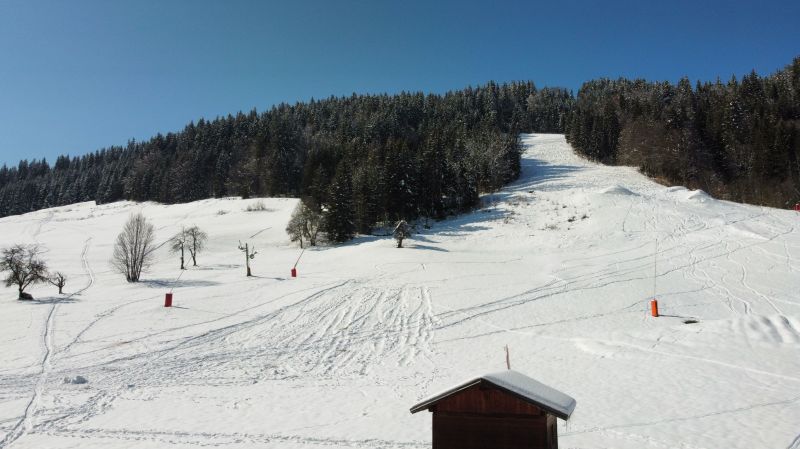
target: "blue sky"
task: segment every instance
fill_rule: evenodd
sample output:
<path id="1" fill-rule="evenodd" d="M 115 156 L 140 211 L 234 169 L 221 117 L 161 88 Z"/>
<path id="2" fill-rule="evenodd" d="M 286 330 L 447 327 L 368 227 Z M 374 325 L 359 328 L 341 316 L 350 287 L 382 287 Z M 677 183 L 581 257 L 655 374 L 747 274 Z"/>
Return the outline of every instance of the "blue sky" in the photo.
<path id="1" fill-rule="evenodd" d="M 347 94 L 409 91 L 442 92 L 488 81 L 534 80 L 538 86 L 563 86 L 577 90 L 583 81 L 599 77 L 637 77 L 675 81 L 685 75 L 694 80 L 726 79 L 749 72 L 769 73 L 786 65 L 800 53 L 800 1 L 725 2 L 575 1 L 524 2 L 454 1 L 176 1 L 68 1 L 0 0 L 0 163 L 16 164 L 19 159 L 46 157 L 52 162 L 57 154 L 81 154 L 107 146 L 181 129 L 190 121 L 256 108 L 261 111 L 276 103 Z"/>

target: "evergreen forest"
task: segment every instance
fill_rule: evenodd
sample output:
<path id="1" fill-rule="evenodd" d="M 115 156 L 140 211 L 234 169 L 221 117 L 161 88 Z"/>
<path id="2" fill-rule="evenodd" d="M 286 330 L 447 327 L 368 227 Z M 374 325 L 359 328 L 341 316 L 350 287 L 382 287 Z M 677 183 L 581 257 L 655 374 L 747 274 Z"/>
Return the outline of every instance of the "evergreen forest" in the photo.
<path id="1" fill-rule="evenodd" d="M 102 203 L 124 200 L 176 203 L 215 197 L 287 196 L 300 197 L 324 213 L 337 242 L 346 240 L 357 232 L 367 232 L 377 223 L 422 217 L 439 218 L 475 207 L 480 193 L 496 189 L 519 176 L 520 152 L 517 133 L 531 131 L 563 132 L 563 125 L 574 98 L 564 89 L 537 88 L 533 83 L 490 84 L 439 95 L 412 93 L 392 95 L 356 95 L 288 105 L 283 103 L 264 113 L 250 112 L 189 124 L 183 131 L 156 136 L 145 142 L 130 141 L 126 146 L 106 148 L 80 157 L 59 156 L 52 166 L 45 160 L 21 161 L 16 168 L 0 168 L 0 217 L 48 207 L 86 201 Z"/>
<path id="2" fill-rule="evenodd" d="M 788 66 L 769 76 L 762 77 L 753 72 L 739 79 L 691 84 L 685 77 L 676 84 L 623 79 L 615 80 L 601 79 L 585 83 L 579 92 L 565 130 L 568 140 L 576 150 L 591 159 L 605 163 L 638 167 L 644 173 L 667 185 L 681 185 L 706 191 L 716 198 L 781 208 L 790 207 L 800 200 L 800 56 Z"/>

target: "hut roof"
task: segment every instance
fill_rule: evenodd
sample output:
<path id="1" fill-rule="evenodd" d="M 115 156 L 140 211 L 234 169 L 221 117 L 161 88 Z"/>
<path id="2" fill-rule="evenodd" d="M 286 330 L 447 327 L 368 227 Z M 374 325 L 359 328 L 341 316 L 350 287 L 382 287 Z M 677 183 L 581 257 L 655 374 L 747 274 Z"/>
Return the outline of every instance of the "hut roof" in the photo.
<path id="1" fill-rule="evenodd" d="M 484 382 L 490 384 L 496 388 L 534 405 L 564 420 L 568 420 L 576 405 L 575 399 L 565 394 L 516 371 L 507 370 L 478 377 L 433 396 L 417 404 L 410 409 L 412 414 L 429 408 L 441 400 L 465 389 Z"/>

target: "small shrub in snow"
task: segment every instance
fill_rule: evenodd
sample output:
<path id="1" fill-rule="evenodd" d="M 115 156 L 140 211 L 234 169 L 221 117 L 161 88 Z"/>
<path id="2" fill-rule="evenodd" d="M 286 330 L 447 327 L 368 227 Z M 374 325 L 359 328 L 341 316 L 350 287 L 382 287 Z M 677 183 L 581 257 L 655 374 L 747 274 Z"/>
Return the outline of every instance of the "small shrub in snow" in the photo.
<path id="1" fill-rule="evenodd" d="M 267 211 L 268 209 L 265 204 L 262 200 L 258 200 L 257 202 L 249 204 L 245 210 L 245 211 L 250 212 L 252 212 Z"/>

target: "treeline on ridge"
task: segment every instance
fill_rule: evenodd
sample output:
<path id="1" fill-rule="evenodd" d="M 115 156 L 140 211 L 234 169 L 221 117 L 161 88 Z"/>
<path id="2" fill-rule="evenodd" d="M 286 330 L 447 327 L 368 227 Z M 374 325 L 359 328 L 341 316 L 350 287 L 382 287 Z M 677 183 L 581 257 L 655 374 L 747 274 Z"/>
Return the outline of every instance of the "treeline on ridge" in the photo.
<path id="1" fill-rule="evenodd" d="M 129 142 L 127 146 L 108 148 L 79 157 L 60 156 L 52 166 L 45 160 L 21 161 L 17 167 L 0 167 L 0 217 L 49 207 L 93 200 L 99 204 L 122 200 L 174 203 L 229 196 L 299 196 L 325 211 L 346 230 L 339 240 L 355 232 L 368 232 L 376 223 L 423 216 L 438 218 L 476 206 L 479 193 L 496 189 L 519 175 L 520 163 L 518 132 L 563 132 L 565 119 L 573 104 L 572 94 L 563 89 L 549 88 L 537 89 L 531 81 L 498 85 L 494 82 L 441 95 L 414 93 L 391 95 L 355 95 L 274 107 L 265 113 L 249 112 L 190 124 L 181 132 L 158 135 L 146 142 Z"/>
<path id="2" fill-rule="evenodd" d="M 726 83 L 720 81 L 692 84 L 685 77 L 675 85 L 665 82 L 647 82 L 643 80 L 596 80 L 583 84 L 567 123 L 566 131 L 567 139 L 575 149 L 590 158 L 610 164 L 637 166 L 644 173 L 665 183 L 703 189 L 718 198 L 748 203 L 784 208 L 800 200 L 800 56 L 788 66 L 770 76 L 762 77 L 753 72 L 738 80 L 734 77 Z"/>
<path id="3" fill-rule="evenodd" d="M 787 208 L 800 199 L 800 56 L 785 68 L 764 78 L 753 72 L 740 79 L 692 84 L 685 78 L 676 83 L 601 79 L 584 83 L 576 97 L 562 88 L 536 88 L 532 82 L 487 85 L 439 94 L 358 95 L 277 106 L 261 114 L 254 111 L 190 124 L 182 131 L 74 157 L 60 156 L 52 166 L 45 160 L 22 161 L 15 167 L 0 166 L 0 216 L 19 214 L 43 208 L 93 200 L 99 203 L 127 200 L 173 203 L 228 196 L 298 196 L 327 215 L 326 223 L 336 225 L 337 241 L 359 232 L 367 232 L 377 223 L 424 217 L 440 218 L 476 206 L 479 193 L 493 190 L 519 176 L 520 150 L 516 135 L 521 132 L 564 132 L 576 151 L 603 163 L 634 166 L 663 183 L 702 189 L 720 199 Z"/>

